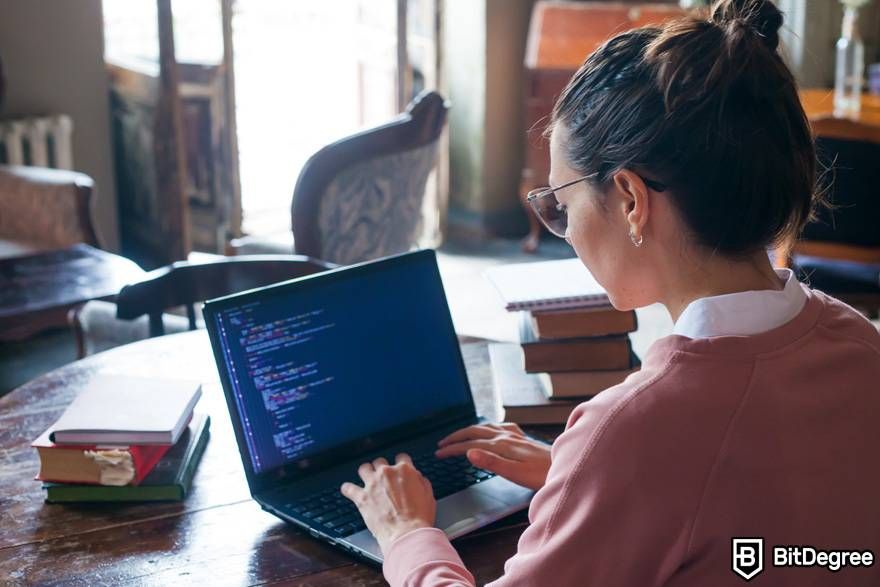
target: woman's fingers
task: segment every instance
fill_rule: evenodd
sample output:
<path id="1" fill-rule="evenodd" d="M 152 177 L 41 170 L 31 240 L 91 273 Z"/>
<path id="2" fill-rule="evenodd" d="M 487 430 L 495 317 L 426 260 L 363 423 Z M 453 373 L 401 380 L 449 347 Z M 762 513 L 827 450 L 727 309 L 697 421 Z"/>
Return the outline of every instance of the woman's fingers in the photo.
<path id="1" fill-rule="evenodd" d="M 512 442 L 498 441 L 494 439 L 479 439 L 460 442 L 442 447 L 435 452 L 436 458 L 445 458 L 464 455 L 469 449 L 481 449 L 508 457 L 514 457 L 516 449 Z"/>
<path id="2" fill-rule="evenodd" d="M 499 424 L 490 424 L 474 425 L 458 430 L 438 441 L 438 446 L 445 446 L 457 442 L 468 440 L 491 438 L 505 433 L 524 437 L 525 435 L 521 428 L 515 423 L 501 423 Z"/>
<path id="3" fill-rule="evenodd" d="M 356 504 L 359 502 L 360 498 L 363 493 L 364 489 L 350 482 L 346 482 L 341 485 L 340 490 L 343 496 L 344 496 L 352 501 Z"/>
<path id="4" fill-rule="evenodd" d="M 514 423 L 505 423 L 507 422 L 497 425 L 502 429 L 509 432 L 516 434 L 520 436 L 525 436 L 525 434 L 518 424 Z"/>
<path id="5" fill-rule="evenodd" d="M 395 464 L 399 465 L 400 464 L 406 463 L 414 466 L 411 458 L 408 454 L 404 453 L 398 453 L 395 458 Z"/>
<path id="6" fill-rule="evenodd" d="M 515 478 L 522 472 L 522 463 L 482 449 L 471 449 L 466 452 L 467 459 L 476 467 L 490 471 L 508 479 Z"/>
<path id="7" fill-rule="evenodd" d="M 438 446 L 444 446 L 452 443 L 475 439 L 486 438 L 490 438 L 498 434 L 498 430 L 491 428 L 487 425 L 475 425 L 455 431 L 438 442 Z"/>
<path id="8" fill-rule="evenodd" d="M 365 482 L 371 477 L 375 474 L 375 469 L 372 462 L 368 462 L 360 465 L 358 469 L 358 474 L 361 479 Z"/>

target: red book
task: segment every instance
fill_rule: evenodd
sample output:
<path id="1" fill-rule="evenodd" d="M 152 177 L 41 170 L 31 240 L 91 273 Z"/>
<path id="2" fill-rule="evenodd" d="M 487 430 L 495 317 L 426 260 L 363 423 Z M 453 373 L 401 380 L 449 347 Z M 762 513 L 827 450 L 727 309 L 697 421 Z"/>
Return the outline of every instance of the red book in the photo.
<path id="1" fill-rule="evenodd" d="M 41 467 L 36 478 L 43 481 L 105 485 L 138 485 L 173 445 L 164 445 L 100 446 L 94 445 L 58 445 L 49 440 L 52 429 L 50 428 L 31 444 L 39 452 Z"/>

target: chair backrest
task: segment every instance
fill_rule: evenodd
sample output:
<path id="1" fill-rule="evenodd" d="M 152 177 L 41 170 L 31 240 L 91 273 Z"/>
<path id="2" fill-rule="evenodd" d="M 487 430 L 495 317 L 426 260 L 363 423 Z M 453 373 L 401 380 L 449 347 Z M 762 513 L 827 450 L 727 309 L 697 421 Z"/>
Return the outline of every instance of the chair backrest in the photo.
<path id="1" fill-rule="evenodd" d="M 150 320 L 150 337 L 164 334 L 163 312 L 169 308 L 186 306 L 190 330 L 197 328 L 194 303 L 331 269 L 336 265 L 307 257 L 296 255 L 258 255 L 221 258 L 204 262 L 194 263 L 182 261 L 150 272 L 144 280 L 124 287 L 117 296 L 117 318 L 131 320 L 146 314 Z"/>
<path id="2" fill-rule="evenodd" d="M 448 105 L 437 92 L 423 92 L 410 103 L 406 112 L 389 123 L 351 136 L 323 148 L 312 156 L 302 169 L 294 191 L 291 212 L 295 251 L 299 253 L 342 264 L 355 263 L 409 250 L 415 243 L 419 228 L 427 178 L 436 164 L 438 143 L 446 121 Z"/>
<path id="3" fill-rule="evenodd" d="M 85 174 L 71 171 L 27 166 L 0 165 L 0 238 L 30 242 L 46 248 L 62 248 L 79 243 L 100 246 L 92 221 L 90 208 L 93 189 L 93 180 Z"/>
<path id="4" fill-rule="evenodd" d="M 871 247 L 880 247 L 880 164 L 880 131 L 868 129 L 856 122 L 834 119 L 825 125 L 814 123 L 817 151 L 822 168 L 830 168 L 824 180 L 833 209 L 820 208 L 817 212 L 817 220 L 805 226 L 802 237 L 807 240 Z"/>

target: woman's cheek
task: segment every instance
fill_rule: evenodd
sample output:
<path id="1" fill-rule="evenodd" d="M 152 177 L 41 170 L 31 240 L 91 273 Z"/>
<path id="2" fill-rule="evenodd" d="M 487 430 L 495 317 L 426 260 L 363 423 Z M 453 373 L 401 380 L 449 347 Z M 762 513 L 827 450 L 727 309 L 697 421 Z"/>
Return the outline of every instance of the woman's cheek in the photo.
<path id="1" fill-rule="evenodd" d="M 613 305 L 618 308 L 622 306 L 629 305 L 631 296 L 626 283 L 626 264 L 625 255 L 610 239 L 610 235 L 600 235 L 598 227 L 592 234 L 587 230 L 581 230 L 571 233 L 568 239 L 581 261 L 601 286 L 606 290 Z"/>

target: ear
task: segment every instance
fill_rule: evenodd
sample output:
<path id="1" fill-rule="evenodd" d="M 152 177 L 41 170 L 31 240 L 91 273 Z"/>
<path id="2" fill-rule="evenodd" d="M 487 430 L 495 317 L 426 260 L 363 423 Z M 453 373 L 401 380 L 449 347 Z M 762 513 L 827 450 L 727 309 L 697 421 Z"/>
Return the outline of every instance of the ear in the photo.
<path id="1" fill-rule="evenodd" d="M 631 234 L 637 238 L 641 238 L 648 221 L 650 208 L 650 193 L 641 177 L 637 174 L 627 169 L 623 169 L 616 172 L 612 177 L 613 184 L 621 197 L 620 210 Z"/>

